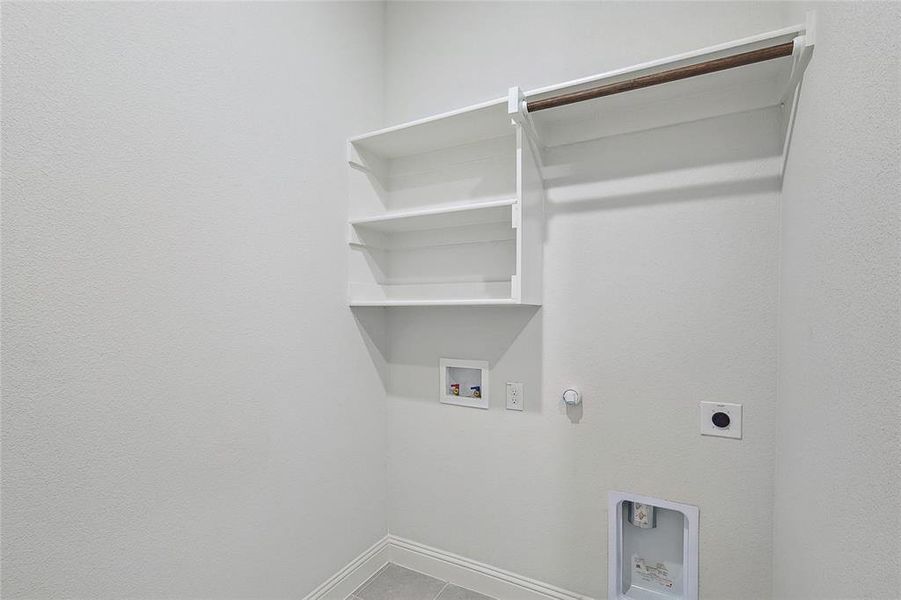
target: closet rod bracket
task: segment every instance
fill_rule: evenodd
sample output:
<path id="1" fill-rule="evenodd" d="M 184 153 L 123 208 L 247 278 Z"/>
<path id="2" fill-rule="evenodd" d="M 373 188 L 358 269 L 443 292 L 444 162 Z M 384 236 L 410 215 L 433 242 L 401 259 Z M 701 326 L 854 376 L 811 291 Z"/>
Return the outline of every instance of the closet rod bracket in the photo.
<path id="1" fill-rule="evenodd" d="M 519 125 L 537 147 L 541 154 L 547 147 L 543 144 L 540 135 L 528 110 L 528 103 L 522 90 L 517 86 L 509 88 L 508 101 L 508 112 L 514 124 Z"/>

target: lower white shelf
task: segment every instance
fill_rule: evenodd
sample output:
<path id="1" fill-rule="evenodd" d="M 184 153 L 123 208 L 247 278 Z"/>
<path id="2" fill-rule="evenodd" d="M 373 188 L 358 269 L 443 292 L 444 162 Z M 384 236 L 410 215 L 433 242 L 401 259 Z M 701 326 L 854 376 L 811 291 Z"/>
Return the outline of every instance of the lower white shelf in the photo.
<path id="1" fill-rule="evenodd" d="M 522 304 L 519 300 L 512 298 L 512 289 L 511 280 L 503 281 L 406 284 L 349 284 L 349 306 L 493 306 Z"/>
<path id="2" fill-rule="evenodd" d="M 422 299 L 400 300 L 350 300 L 349 305 L 353 307 L 398 307 L 421 306 L 502 306 L 525 305 L 517 300 L 509 299 L 490 299 L 468 298 L 466 299 Z"/>

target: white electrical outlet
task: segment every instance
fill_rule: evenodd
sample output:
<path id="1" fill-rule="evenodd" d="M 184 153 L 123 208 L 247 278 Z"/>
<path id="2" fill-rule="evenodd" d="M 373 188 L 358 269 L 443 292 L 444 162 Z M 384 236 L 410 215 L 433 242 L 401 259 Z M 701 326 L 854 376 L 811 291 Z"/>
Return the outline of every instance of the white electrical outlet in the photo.
<path id="1" fill-rule="evenodd" d="M 519 382 L 506 382 L 506 408 L 509 410 L 523 411 L 523 383 Z"/>
<path id="2" fill-rule="evenodd" d="M 742 439 L 742 404 L 706 402 L 700 402 L 700 433 L 704 435 Z"/>

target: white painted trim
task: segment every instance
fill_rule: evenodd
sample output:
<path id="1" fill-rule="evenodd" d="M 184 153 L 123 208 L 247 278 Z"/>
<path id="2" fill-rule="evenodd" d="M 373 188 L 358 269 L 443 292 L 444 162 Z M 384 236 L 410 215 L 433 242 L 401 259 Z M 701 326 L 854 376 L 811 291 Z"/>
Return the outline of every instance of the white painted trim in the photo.
<path id="1" fill-rule="evenodd" d="M 390 559 L 396 564 L 416 570 L 501 600 L 593 600 L 592 598 L 461 556 L 389 534 Z"/>
<path id="2" fill-rule="evenodd" d="M 387 535 L 356 558 L 309 594 L 302 600 L 342 600 L 375 574 L 389 561 L 396 564 L 501 600 L 594 600 L 589 597 L 448 552 L 393 535 Z"/>
<path id="3" fill-rule="evenodd" d="M 389 536 L 386 535 L 311 592 L 302 600 L 343 600 L 384 566 L 389 560 Z"/>

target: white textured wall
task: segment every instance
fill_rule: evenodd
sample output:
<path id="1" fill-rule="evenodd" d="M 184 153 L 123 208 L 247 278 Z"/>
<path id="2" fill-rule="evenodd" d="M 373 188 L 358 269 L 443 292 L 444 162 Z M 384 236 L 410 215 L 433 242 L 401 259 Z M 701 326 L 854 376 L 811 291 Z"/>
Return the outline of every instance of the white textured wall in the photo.
<path id="1" fill-rule="evenodd" d="M 901 3 L 817 4 L 819 27 L 815 56 L 806 74 L 783 195 L 782 264 L 780 308 L 779 449 L 775 490 L 775 595 L 777 599 L 901 598 L 901 241 Z M 798 13 L 812 6 L 794 6 Z"/>
<path id="2" fill-rule="evenodd" d="M 15 4 L 2 4 L 3 82 L 3 444 L 3 598 L 274 598 L 301 597 L 385 533 L 384 391 L 360 332 L 344 302 L 346 191 L 344 139 L 353 132 L 374 128 L 380 121 L 382 4 L 367 4 Z"/>
<path id="3" fill-rule="evenodd" d="M 621 489 L 697 504 L 701 512 L 701 597 L 758 600 L 771 594 L 778 269 L 778 201 L 773 156 L 779 153 L 771 111 L 608 139 L 555 154 L 549 197 L 544 279 L 545 301 L 543 309 L 394 309 L 390 315 L 389 484 L 390 532 L 597 597 L 606 597 L 606 507 L 608 490 Z M 390 3 L 386 23 L 386 112 L 389 124 L 501 95 L 515 83 L 527 89 L 788 25 L 779 4 L 495 3 Z M 489 412 L 439 405 L 435 396 L 437 357 L 442 355 L 491 359 L 494 370 L 492 389 L 502 394 L 504 381 L 525 381 L 525 413 L 507 412 L 497 395 Z M 745 438 L 740 441 L 700 437 L 697 406 L 701 399 L 744 403 Z M 580 422 L 574 425 L 558 406 L 558 395 L 566 385 L 580 386 L 586 399 Z"/>

